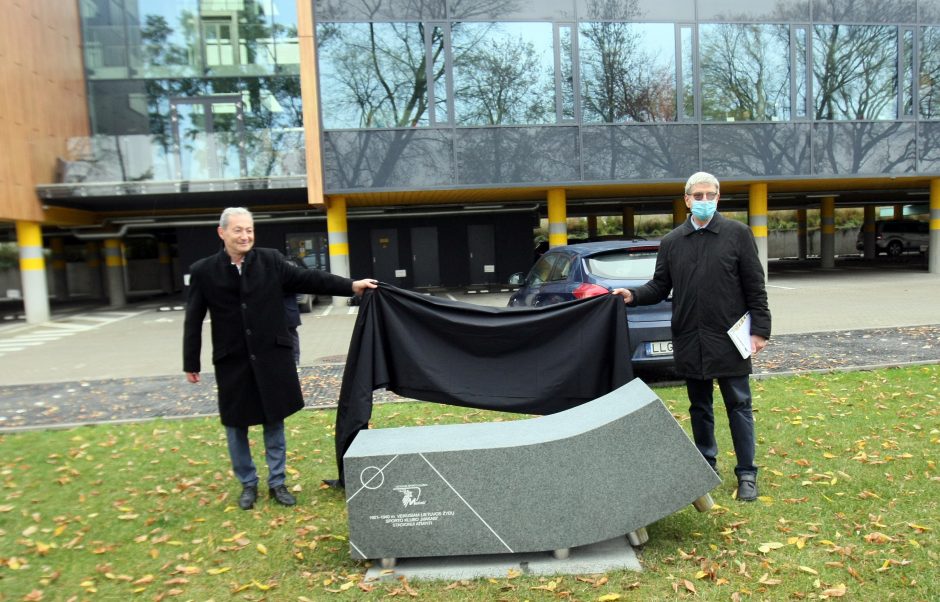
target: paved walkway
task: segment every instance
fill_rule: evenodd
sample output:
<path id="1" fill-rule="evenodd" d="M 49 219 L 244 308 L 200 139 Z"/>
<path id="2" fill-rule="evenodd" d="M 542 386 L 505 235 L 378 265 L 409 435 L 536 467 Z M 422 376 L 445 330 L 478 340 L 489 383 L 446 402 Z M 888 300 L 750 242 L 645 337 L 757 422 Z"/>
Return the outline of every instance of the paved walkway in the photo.
<path id="1" fill-rule="evenodd" d="M 179 364 L 182 316 L 178 302 L 153 301 L 134 304 L 117 312 L 104 308 L 61 313 L 51 325 L 8 324 L 0 327 L 0 351 L 3 370 L 0 376 L 0 432 L 101 422 L 216 414 L 216 394 L 211 370 L 203 373 L 203 383 L 191 386 L 175 368 Z M 940 362 L 940 277 L 903 264 L 877 271 L 852 262 L 837 270 L 823 272 L 805 264 L 776 264 L 768 281 L 775 333 L 768 348 L 754 360 L 756 376 Z M 304 317 L 302 358 L 311 358 L 299 373 L 308 407 L 330 407 L 336 403 L 356 308 L 320 306 Z M 507 293 L 454 297 L 486 305 L 506 306 Z M 374 398 L 379 402 L 400 399 L 392 393 L 377 391 Z M 644 375 L 645 380 L 663 382 L 673 379 L 669 374 Z M 204 365 L 209 367 L 208 349 L 204 349 Z"/>

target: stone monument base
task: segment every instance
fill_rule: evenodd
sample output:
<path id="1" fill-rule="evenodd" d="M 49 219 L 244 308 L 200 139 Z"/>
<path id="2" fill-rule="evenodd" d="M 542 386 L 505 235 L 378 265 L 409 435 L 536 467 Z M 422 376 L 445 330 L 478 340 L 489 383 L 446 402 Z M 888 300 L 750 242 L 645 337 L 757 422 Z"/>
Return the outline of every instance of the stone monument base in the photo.
<path id="1" fill-rule="evenodd" d="M 360 559 L 382 559 L 388 568 L 399 558 L 552 552 L 561 559 L 574 548 L 628 535 L 635 545 L 644 543 L 646 526 L 693 503 L 702 511 L 711 506 L 707 493 L 721 482 L 661 400 L 639 378 L 604 396 L 558 414 L 517 421 L 366 430 L 359 433 L 344 457 L 351 556 Z"/>

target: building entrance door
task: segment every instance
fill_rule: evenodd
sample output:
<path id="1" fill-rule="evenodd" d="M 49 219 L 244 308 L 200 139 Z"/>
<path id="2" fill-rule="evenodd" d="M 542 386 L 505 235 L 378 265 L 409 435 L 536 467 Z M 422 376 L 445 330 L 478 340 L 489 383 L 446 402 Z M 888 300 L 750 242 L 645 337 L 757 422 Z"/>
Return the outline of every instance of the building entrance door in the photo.
<path id="1" fill-rule="evenodd" d="M 245 177 L 247 173 L 247 162 L 244 152 L 244 128 L 243 103 L 240 94 L 199 97 L 179 97 L 170 99 L 170 116 L 176 154 L 176 177 L 180 180 L 198 180 Z"/>
<path id="2" fill-rule="evenodd" d="M 373 272 L 372 277 L 386 283 L 397 283 L 396 271 L 398 267 L 398 242 L 396 229 L 374 229 L 370 231 L 371 247 L 373 259 Z"/>
<path id="3" fill-rule="evenodd" d="M 492 225 L 468 225 L 468 240 L 470 255 L 470 274 L 471 284 L 486 284 L 495 283 L 495 254 L 494 229 Z"/>
<path id="4" fill-rule="evenodd" d="M 411 241 L 413 260 L 412 267 L 413 287 L 421 287 L 439 286 L 441 282 L 440 277 L 438 239 L 437 227 L 416 227 L 411 229 Z"/>

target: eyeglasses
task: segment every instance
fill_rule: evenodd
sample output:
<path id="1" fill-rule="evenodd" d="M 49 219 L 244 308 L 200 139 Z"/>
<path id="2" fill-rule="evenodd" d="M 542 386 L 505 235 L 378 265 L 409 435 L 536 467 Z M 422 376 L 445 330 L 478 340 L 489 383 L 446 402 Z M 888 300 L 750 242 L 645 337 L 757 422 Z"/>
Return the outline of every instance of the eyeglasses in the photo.
<path id="1" fill-rule="evenodd" d="M 717 199 L 718 193 L 716 192 L 696 192 L 688 195 L 689 196 L 696 200 L 701 200 L 706 199 L 710 201 Z"/>

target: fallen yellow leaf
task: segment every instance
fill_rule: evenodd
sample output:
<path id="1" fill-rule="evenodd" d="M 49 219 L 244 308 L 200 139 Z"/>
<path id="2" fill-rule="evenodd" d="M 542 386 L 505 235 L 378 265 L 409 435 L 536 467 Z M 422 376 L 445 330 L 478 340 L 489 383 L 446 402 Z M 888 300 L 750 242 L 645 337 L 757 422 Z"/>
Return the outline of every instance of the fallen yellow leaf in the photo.
<path id="1" fill-rule="evenodd" d="M 819 575 L 818 571 L 806 566 L 801 565 L 797 568 L 801 571 L 814 575 Z"/>
<path id="2" fill-rule="evenodd" d="M 259 542 L 256 546 L 257 551 L 261 554 L 263 555 L 267 555 L 267 549 L 265 545 Z"/>
<path id="3" fill-rule="evenodd" d="M 779 585 L 782 581 L 779 579 L 771 579 L 767 573 L 764 573 L 758 581 L 760 584 L 767 585 Z"/>
<path id="4" fill-rule="evenodd" d="M 620 595 L 616 593 L 610 593 L 612 594 L 607 594 L 600 596 L 597 600 L 597 602 L 612 602 L 620 599 Z"/>
<path id="5" fill-rule="evenodd" d="M 774 542 L 767 542 L 769 543 L 764 543 L 760 545 L 758 549 L 763 553 L 769 553 L 770 551 L 784 547 L 784 543 Z"/>
<path id="6" fill-rule="evenodd" d="M 824 590 L 820 595 L 825 598 L 840 597 L 845 596 L 847 592 L 847 588 L 845 584 L 840 584 L 834 587 Z"/>

